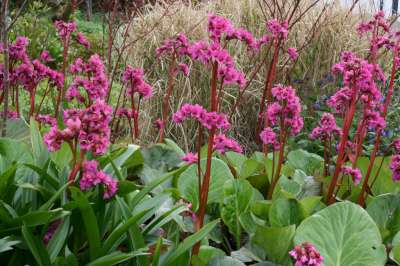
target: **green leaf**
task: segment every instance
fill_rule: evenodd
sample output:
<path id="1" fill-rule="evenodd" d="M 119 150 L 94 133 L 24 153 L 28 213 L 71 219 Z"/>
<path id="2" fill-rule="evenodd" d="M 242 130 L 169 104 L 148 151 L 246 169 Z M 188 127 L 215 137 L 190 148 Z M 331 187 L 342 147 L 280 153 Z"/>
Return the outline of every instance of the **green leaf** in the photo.
<path id="1" fill-rule="evenodd" d="M 143 231 L 143 235 L 145 236 L 152 233 L 167 223 L 175 218 L 176 218 L 176 216 L 185 211 L 188 211 L 188 208 L 185 206 L 175 206 L 175 207 L 159 216 L 155 218 L 147 225 L 146 226 Z"/>
<path id="2" fill-rule="evenodd" d="M 262 163 L 261 165 L 257 160 L 251 159 L 247 159 L 242 165 L 240 169 L 240 173 L 239 174 L 240 178 L 246 178 L 257 173 L 262 167 Z"/>
<path id="3" fill-rule="evenodd" d="M 182 157 L 186 154 L 185 153 L 173 140 L 167 138 L 165 139 L 164 140 L 164 141 L 167 147 L 168 147 L 175 151 L 178 155 L 178 156 Z"/>
<path id="4" fill-rule="evenodd" d="M 6 202 L 10 203 L 13 199 L 16 188 L 14 182 L 17 166 L 18 165 L 14 164 L 13 165 L 0 175 L 0 199 L 5 201 Z"/>
<path id="5" fill-rule="evenodd" d="M 0 239 L 0 253 L 14 249 L 12 247 L 20 243 L 20 241 L 18 240 L 16 240 L 9 236 L 5 237 Z"/>
<path id="6" fill-rule="evenodd" d="M 32 149 L 37 166 L 38 165 L 43 166 L 47 161 L 49 157 L 49 153 L 47 149 L 44 144 L 42 136 L 39 129 L 38 123 L 33 116 L 30 120 L 30 125 L 31 139 Z"/>
<path id="7" fill-rule="evenodd" d="M 141 256 L 147 256 L 151 253 L 145 253 L 146 249 L 140 249 L 142 250 L 133 251 L 135 252 L 124 253 L 117 251 L 104 256 L 97 259 L 88 264 L 88 266 L 109 266 L 118 264 L 128 260 L 134 257 Z"/>
<path id="8" fill-rule="evenodd" d="M 60 170 L 62 170 L 66 167 L 67 167 L 73 157 L 70 147 L 66 142 L 62 143 L 60 150 L 56 151 L 51 153 L 50 156 L 51 159 Z"/>
<path id="9" fill-rule="evenodd" d="M 295 233 L 295 225 L 291 225 L 286 227 L 274 227 L 258 226 L 256 231 L 254 235 L 252 236 L 251 241 L 263 249 L 268 259 L 276 263 L 281 263 L 285 265 L 289 260 L 288 253 L 290 249 L 292 244 L 292 240 Z"/>
<path id="10" fill-rule="evenodd" d="M 253 189 L 249 182 L 245 180 L 241 179 L 234 179 L 226 181 L 223 187 L 223 202 L 221 205 L 221 217 L 224 222 L 228 227 L 230 232 L 234 235 L 237 247 L 238 249 L 240 246 L 240 239 L 242 228 L 240 222 L 240 216 L 248 210 L 251 200 L 253 196 Z"/>
<path id="11" fill-rule="evenodd" d="M 224 183 L 228 180 L 233 179 L 233 176 L 228 166 L 221 160 L 216 158 L 212 158 L 210 181 L 209 191 L 207 203 L 218 203 L 222 202 L 223 198 L 223 189 Z M 181 174 L 178 180 L 178 188 L 181 193 L 183 198 L 191 202 L 193 206 L 193 210 L 197 210 L 198 206 L 199 191 L 198 186 L 198 180 L 197 165 L 193 164 Z M 201 160 L 202 176 L 203 176 L 206 166 L 206 158 Z"/>
<path id="12" fill-rule="evenodd" d="M 161 251 L 161 250 L 163 243 L 163 238 L 161 237 L 159 237 L 157 241 L 156 247 L 154 253 L 152 260 L 152 266 L 159 266 L 159 262 Z"/>
<path id="13" fill-rule="evenodd" d="M 389 254 L 390 259 L 394 261 L 397 265 L 400 265 L 400 230 L 394 237 L 392 241 L 392 248 Z"/>
<path id="14" fill-rule="evenodd" d="M 265 221 L 269 221 L 269 215 L 270 209 L 272 205 L 272 201 L 268 200 L 257 200 L 259 201 L 254 201 L 251 206 L 251 212 L 257 217 Z"/>
<path id="15" fill-rule="evenodd" d="M 373 169 L 371 173 L 370 185 L 373 181 L 378 169 L 380 168 L 379 176 L 374 183 L 372 187 L 372 191 L 374 195 L 379 195 L 387 193 L 396 192 L 400 191 L 400 182 L 394 182 L 392 178 L 392 174 L 390 168 L 389 169 L 390 158 L 385 158 L 381 168 L 380 167 L 382 157 L 377 157 L 375 160 Z M 357 166 L 361 171 L 364 178 L 368 169 L 369 161 L 369 157 L 360 157 L 357 162 Z"/>
<path id="16" fill-rule="evenodd" d="M 141 189 L 139 193 L 137 193 L 131 201 L 131 205 L 134 206 L 135 206 L 149 193 L 155 188 L 159 185 L 166 181 L 174 175 L 179 172 L 183 170 L 181 169 L 186 169 L 187 166 L 185 166 L 170 172 L 160 177 L 148 184 L 142 189 Z"/>
<path id="17" fill-rule="evenodd" d="M 69 183 L 67 183 L 63 185 L 58 191 L 54 193 L 50 199 L 39 208 L 39 210 L 46 210 L 50 209 L 53 204 L 61 195 L 67 187 L 68 187 Z"/>
<path id="18" fill-rule="evenodd" d="M 72 197 L 74 201 L 76 201 L 80 210 L 86 231 L 87 238 L 89 245 L 90 258 L 93 259 L 97 258 L 100 254 L 101 249 L 99 228 L 98 226 L 96 217 L 94 211 L 85 195 L 76 187 L 70 187 Z"/>
<path id="19" fill-rule="evenodd" d="M 219 219 L 217 219 L 203 226 L 200 230 L 186 238 L 170 253 L 168 255 L 164 262 L 164 266 L 174 265 L 175 261 L 183 254 L 187 251 L 191 249 L 195 244 L 205 238 L 213 229 L 219 221 Z"/>
<path id="20" fill-rule="evenodd" d="M 217 256 L 208 263 L 207 266 L 246 266 L 243 263 L 231 257 L 225 256 Z"/>
<path id="21" fill-rule="evenodd" d="M 140 229 L 136 223 L 133 223 L 129 228 L 128 232 L 129 236 L 128 241 L 130 249 L 131 250 L 137 250 L 141 248 L 145 248 L 146 246 L 141 232 Z M 116 195 L 116 199 L 119 206 L 119 208 L 125 221 L 129 220 L 129 219 L 132 215 L 132 213 L 128 206 L 123 199 L 117 196 Z M 140 266 L 144 266 L 148 265 L 148 259 L 145 257 L 138 257 L 137 260 L 136 265 Z"/>
<path id="22" fill-rule="evenodd" d="M 379 229 L 384 240 L 390 240 L 400 229 L 400 194 L 384 194 L 372 198 L 368 203 L 366 210 L 375 222 Z"/>
<path id="23" fill-rule="evenodd" d="M 149 210 L 145 210 L 131 217 L 125 221 L 122 221 L 110 234 L 104 242 L 102 250 L 102 254 L 107 254 L 122 235 L 126 233 L 132 226 L 132 225 L 136 225 L 138 220 L 146 214 Z"/>
<path id="24" fill-rule="evenodd" d="M 70 223 L 69 218 L 68 216 L 67 218 L 63 220 L 52 237 L 47 245 L 47 249 L 50 257 L 51 262 L 54 262 L 56 259 L 61 250 L 66 244 L 67 239 L 70 227 Z"/>
<path id="25" fill-rule="evenodd" d="M 51 264 L 48 253 L 47 252 L 42 241 L 36 238 L 27 226 L 23 225 L 22 228 L 22 234 L 26 244 L 34 257 L 39 266 L 46 266 L 51 265 Z"/>
<path id="26" fill-rule="evenodd" d="M 342 202 L 330 206 L 318 212 L 304 220 L 297 229 L 294 240 L 295 246 L 304 242 L 308 242 L 314 245 L 324 258 L 324 266 L 351 265 L 376 266 L 381 266 L 385 265 L 386 259 L 386 252 L 377 227 L 372 219 L 364 209 L 357 205 L 349 202 Z"/>
<path id="27" fill-rule="evenodd" d="M 321 170 L 324 161 L 323 158 L 318 155 L 311 153 L 301 149 L 293 151 L 292 151 L 288 153 L 287 159 L 289 167 L 290 167 L 294 170 L 299 169 L 303 171 L 308 175 L 314 175 L 315 172 Z"/>
<path id="28" fill-rule="evenodd" d="M 47 181 L 54 189 L 58 189 L 59 187 L 59 181 L 55 179 L 55 178 L 48 174 L 46 170 L 42 168 L 32 164 L 27 164 L 27 163 L 23 165 L 31 169 L 37 173 L 39 175 L 40 179 Z"/>
<path id="29" fill-rule="evenodd" d="M 293 199 L 279 198 L 274 200 L 271 206 L 269 213 L 269 219 L 271 226 L 279 227 L 288 226 L 294 224 L 298 225 L 301 221 L 302 216 L 301 215 L 301 210 L 297 200 Z"/>
<path id="30" fill-rule="evenodd" d="M 224 256 L 225 254 L 223 251 L 217 248 L 206 245 L 202 245 L 200 248 L 199 253 L 197 256 L 192 256 L 192 262 L 193 266 L 205 266 L 210 264 L 208 264 L 214 257 L 219 256 Z"/>

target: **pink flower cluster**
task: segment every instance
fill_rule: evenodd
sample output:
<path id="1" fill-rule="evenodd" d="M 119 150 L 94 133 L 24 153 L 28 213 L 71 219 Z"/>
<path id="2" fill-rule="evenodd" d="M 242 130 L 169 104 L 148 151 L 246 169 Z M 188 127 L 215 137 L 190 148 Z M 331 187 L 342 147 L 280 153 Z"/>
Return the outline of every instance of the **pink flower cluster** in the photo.
<path id="1" fill-rule="evenodd" d="M 54 151 L 59 150 L 63 141 L 70 141 L 75 140 L 79 143 L 80 147 L 83 151 L 89 151 L 96 155 L 100 155 L 105 153 L 109 145 L 110 131 L 109 124 L 112 117 L 112 108 L 103 101 L 98 99 L 96 102 L 87 108 L 82 110 L 74 109 L 69 109 L 64 112 L 64 123 L 67 127 L 62 130 L 58 129 L 57 126 L 53 126 L 50 130 L 44 137 L 44 141 L 50 151 Z"/>
<path id="2" fill-rule="evenodd" d="M 122 107 L 117 110 L 116 115 L 120 117 L 133 118 L 135 114 L 132 110 L 129 110 L 123 107 Z"/>
<path id="3" fill-rule="evenodd" d="M 243 28 L 235 28 L 230 20 L 226 18 L 220 16 L 214 15 L 210 15 L 208 18 L 208 31 L 210 35 L 210 38 L 213 42 L 220 43 L 223 36 L 225 35 L 225 40 L 233 40 L 235 39 L 244 42 L 251 49 L 258 49 L 258 43 L 255 39 L 251 33 Z"/>
<path id="4" fill-rule="evenodd" d="M 271 33 L 273 38 L 278 39 L 286 39 L 288 34 L 288 21 L 279 22 L 277 19 L 272 19 L 267 22 L 267 27 Z"/>
<path id="5" fill-rule="evenodd" d="M 311 140 L 312 139 L 319 139 L 323 141 L 325 141 L 330 140 L 334 133 L 335 134 L 339 136 L 340 136 L 342 132 L 340 128 L 336 125 L 336 121 L 334 117 L 331 113 L 324 113 L 322 116 L 318 126 L 313 129 L 310 135 Z"/>
<path id="6" fill-rule="evenodd" d="M 378 28 L 377 32 L 380 28 L 383 32 L 389 32 L 390 30 L 390 26 L 388 22 L 385 18 L 385 15 L 383 11 L 379 11 L 372 17 L 374 18 L 369 21 L 360 23 L 357 27 L 357 31 L 360 35 L 361 36 L 369 32 L 373 32 L 376 26 Z"/>
<path id="7" fill-rule="evenodd" d="M 52 238 L 56 232 L 58 228 L 61 223 L 61 219 L 60 219 L 53 221 L 48 228 L 43 238 L 43 242 L 46 246 Z"/>
<path id="8" fill-rule="evenodd" d="M 152 89 L 151 85 L 150 85 L 144 81 L 144 73 L 142 69 L 134 68 L 133 67 L 128 65 L 125 70 L 122 76 L 122 79 L 127 87 L 127 92 L 126 90 L 127 95 L 132 95 L 135 93 L 137 93 L 142 97 L 146 99 L 150 98 L 152 95 Z"/>
<path id="9" fill-rule="evenodd" d="M 46 124 L 52 126 L 56 126 L 57 122 L 55 118 L 54 118 L 50 115 L 43 115 L 39 114 L 36 118 L 36 122 L 37 121 L 42 124 Z"/>
<path id="10" fill-rule="evenodd" d="M 98 170 L 98 165 L 97 161 L 93 160 L 84 161 L 82 168 L 82 177 L 80 181 L 80 187 L 82 191 L 88 190 L 97 185 L 102 184 L 105 186 L 103 197 L 104 199 L 108 199 L 114 196 L 118 189 L 118 182 L 112 178 L 104 172 Z"/>
<path id="11" fill-rule="evenodd" d="M 223 134 L 219 134 L 214 137 L 214 144 L 213 149 L 222 154 L 224 154 L 228 151 L 233 151 L 238 153 L 242 153 L 243 151 L 241 147 L 237 141 L 233 139 L 227 137 Z"/>
<path id="12" fill-rule="evenodd" d="M 288 53 L 290 58 L 294 61 L 297 60 L 297 59 L 299 55 L 296 49 L 292 47 L 290 47 L 289 49 L 288 47 L 287 53 Z"/>
<path id="13" fill-rule="evenodd" d="M 190 104 L 184 104 L 173 116 L 173 121 L 176 123 L 181 123 L 185 120 L 191 118 L 197 120 L 204 128 L 210 129 L 214 127 L 221 130 L 225 131 L 229 129 L 230 125 L 225 115 L 214 112 L 209 112 L 201 106 L 197 104 L 194 105 Z"/>
<path id="14" fill-rule="evenodd" d="M 245 75 L 241 72 L 236 69 L 234 62 L 232 58 L 226 49 L 222 48 L 219 43 L 214 43 L 210 45 L 204 41 L 199 41 L 192 44 L 188 50 L 188 55 L 194 60 L 198 60 L 204 64 L 209 65 L 215 62 L 218 63 L 218 78 L 223 79 L 224 84 L 228 84 L 237 83 L 241 87 L 245 87 L 246 83 Z"/>
<path id="15" fill-rule="evenodd" d="M 83 34 L 84 33 L 78 32 L 76 36 L 76 41 L 87 49 L 91 48 L 90 47 L 90 43 L 89 42 Z"/>
<path id="16" fill-rule="evenodd" d="M 58 20 L 54 22 L 54 26 L 57 30 L 60 37 L 64 42 L 70 39 L 71 34 L 77 29 L 76 23 L 74 21 L 70 22 L 66 22 Z"/>
<path id="17" fill-rule="evenodd" d="M 321 266 L 324 260 L 324 259 L 312 244 L 306 242 L 296 246 L 295 245 L 294 249 L 289 252 L 289 254 L 295 261 L 295 262 L 294 266 Z"/>
<path id="18" fill-rule="evenodd" d="M 380 102 L 382 98 L 381 92 L 376 85 L 375 80 L 376 78 L 383 79 L 381 72 L 378 66 L 371 64 L 367 61 L 359 58 L 351 52 L 347 51 L 341 53 L 341 61 L 333 66 L 332 70 L 334 74 L 342 74 L 343 78 L 344 87 L 335 93 L 327 102 L 328 105 L 333 108 L 336 112 L 341 113 L 345 112 L 349 107 L 354 97 L 361 100 L 366 107 L 370 109 L 375 109 Z"/>
<path id="19" fill-rule="evenodd" d="M 389 167 L 392 172 L 392 177 L 393 181 L 400 181 L 400 155 L 398 154 L 396 154 L 392 156 L 391 161 L 389 165 Z"/>
<path id="20" fill-rule="evenodd" d="M 349 166 L 344 166 L 342 169 L 342 171 L 343 175 L 347 175 L 351 176 L 354 184 L 357 185 L 359 184 L 362 178 L 362 176 L 361 171 L 357 168 L 353 168 Z"/>
<path id="21" fill-rule="evenodd" d="M 29 41 L 26 37 L 20 36 L 18 36 L 15 41 L 14 43 L 9 45 L 9 52 L 10 60 L 13 61 L 20 61 L 25 62 L 29 61 L 29 60 L 26 49 L 29 43 Z"/>
<path id="22" fill-rule="evenodd" d="M 272 94 L 275 100 L 268 108 L 267 113 L 267 118 L 272 126 L 278 125 L 280 126 L 282 122 L 285 128 L 289 128 L 288 132 L 292 135 L 295 135 L 299 133 L 303 127 L 303 119 L 300 114 L 301 108 L 300 99 L 296 95 L 295 90 L 290 86 L 284 86 L 279 84 L 272 88 Z"/>
<path id="23" fill-rule="evenodd" d="M 70 67 L 71 73 L 76 74 L 82 74 L 76 76 L 71 84 L 68 88 L 66 94 L 66 98 L 71 102 L 74 98 L 79 102 L 85 102 L 85 97 L 80 93 L 80 88 L 83 88 L 86 92 L 89 98 L 89 102 L 98 99 L 104 99 L 109 89 L 109 86 L 104 66 L 101 59 L 99 55 L 93 54 L 89 59 L 86 64 L 81 58 L 76 59 L 74 63 Z"/>
<path id="24" fill-rule="evenodd" d="M 187 55 L 189 46 L 190 46 L 189 42 L 187 38 L 184 33 L 178 33 L 176 37 L 171 39 L 165 40 L 161 45 L 161 46 L 156 49 L 156 57 L 160 57 L 164 55 L 171 55 L 175 53 L 179 56 L 182 56 Z"/>
<path id="25" fill-rule="evenodd" d="M 272 146 L 275 149 L 273 150 L 278 150 L 279 148 L 279 142 L 278 142 L 276 133 L 274 132 L 272 128 L 268 127 L 267 127 L 263 129 L 263 130 L 260 134 L 260 138 L 264 145 Z"/>
<path id="26" fill-rule="evenodd" d="M 181 160 L 189 164 L 193 164 L 198 162 L 198 154 L 196 153 L 188 152 L 186 155 L 181 158 Z"/>
<path id="27" fill-rule="evenodd" d="M 17 112 L 11 110 L 7 110 L 7 118 L 13 120 L 18 119 L 19 117 L 17 113 Z M 3 118 L 4 116 L 4 110 L 1 110 L 0 113 L 0 117 Z"/>

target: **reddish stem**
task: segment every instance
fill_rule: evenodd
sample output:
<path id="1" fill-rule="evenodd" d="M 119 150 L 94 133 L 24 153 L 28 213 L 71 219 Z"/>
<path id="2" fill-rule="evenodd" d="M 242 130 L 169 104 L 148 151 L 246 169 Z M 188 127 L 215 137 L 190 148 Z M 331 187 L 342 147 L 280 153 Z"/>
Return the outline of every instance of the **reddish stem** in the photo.
<path id="1" fill-rule="evenodd" d="M 258 115 L 258 122 L 256 128 L 256 136 L 259 136 L 260 130 L 261 132 L 261 127 L 263 118 L 262 116 L 264 112 L 266 98 L 268 104 L 271 100 L 272 96 L 271 91 L 273 81 L 274 83 L 276 71 L 276 67 L 278 60 L 279 54 L 280 40 L 275 40 L 274 45 L 274 52 L 273 57 L 270 64 L 269 69 L 267 73 L 266 81 L 262 97 L 260 103 L 260 109 Z"/>
<path id="2" fill-rule="evenodd" d="M 349 135 L 349 133 L 353 119 L 355 113 L 357 100 L 356 88 L 354 85 L 353 90 L 352 102 L 351 102 L 349 110 L 346 115 L 343 127 L 343 133 L 340 140 L 338 155 L 337 161 L 334 173 L 330 184 L 328 189 L 327 198 L 327 204 L 331 204 L 335 201 L 333 192 L 337 184 L 338 178 L 342 168 L 342 164 L 344 163 L 345 154 L 345 150 Z"/>
<path id="3" fill-rule="evenodd" d="M 365 204 L 365 195 L 368 184 L 369 179 L 371 174 L 379 147 L 380 146 L 382 130 L 378 130 L 373 150 L 370 157 L 370 160 L 367 171 L 358 200 L 358 204 L 362 206 L 366 205 Z M 397 63 L 396 59 L 398 55 L 398 48 L 396 44 L 394 51 L 393 56 L 393 62 L 390 81 L 388 91 L 385 99 L 384 108 L 382 114 L 382 118 L 386 119 L 389 103 L 390 104 L 391 99 L 393 91 L 394 81 L 397 68 Z"/>
<path id="4" fill-rule="evenodd" d="M 195 230 L 197 231 L 201 229 L 203 225 L 206 211 L 208 196 L 209 186 L 211 174 L 211 170 L 212 156 L 214 141 L 214 136 L 216 132 L 216 128 L 212 127 L 209 132 L 208 142 L 207 155 L 206 168 L 201 187 L 199 208 L 197 216 L 197 220 L 195 222 Z M 217 62 L 214 62 L 212 68 L 212 74 L 210 100 L 211 112 L 215 112 L 217 109 L 217 81 L 218 66 Z M 200 247 L 200 242 L 197 242 L 194 246 L 192 251 L 193 255 L 198 255 Z"/>
<path id="5" fill-rule="evenodd" d="M 160 143 L 164 141 L 165 128 L 167 120 L 168 120 L 169 100 L 173 91 L 176 69 L 176 56 L 174 52 L 169 66 L 168 80 L 167 83 L 167 89 L 165 94 L 163 98 L 162 109 L 162 124 L 160 128 L 159 135 L 159 141 Z"/>

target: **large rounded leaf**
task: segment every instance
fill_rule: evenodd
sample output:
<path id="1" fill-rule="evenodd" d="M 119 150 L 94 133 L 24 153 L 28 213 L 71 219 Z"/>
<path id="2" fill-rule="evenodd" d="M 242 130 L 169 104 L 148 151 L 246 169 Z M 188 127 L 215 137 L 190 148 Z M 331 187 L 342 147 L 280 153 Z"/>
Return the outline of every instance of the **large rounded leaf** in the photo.
<path id="1" fill-rule="evenodd" d="M 211 175 L 209 191 L 208 199 L 208 203 L 217 203 L 222 202 L 224 195 L 223 189 L 225 181 L 234 178 L 228 166 L 221 160 L 213 157 L 211 168 Z M 193 164 L 180 175 L 178 182 L 178 188 L 184 199 L 192 202 L 194 211 L 198 209 L 198 199 L 199 195 L 198 186 L 198 175 L 197 164 Z M 206 163 L 206 158 L 201 160 L 201 166 L 203 174 L 204 175 Z"/>
<path id="2" fill-rule="evenodd" d="M 294 240 L 295 244 L 298 245 L 304 242 L 308 242 L 312 243 L 324 258 L 323 266 L 381 266 L 385 265 L 386 259 L 386 252 L 378 229 L 374 222 L 365 210 L 355 204 L 348 202 L 342 202 L 330 206 L 304 220 L 297 229 Z"/>

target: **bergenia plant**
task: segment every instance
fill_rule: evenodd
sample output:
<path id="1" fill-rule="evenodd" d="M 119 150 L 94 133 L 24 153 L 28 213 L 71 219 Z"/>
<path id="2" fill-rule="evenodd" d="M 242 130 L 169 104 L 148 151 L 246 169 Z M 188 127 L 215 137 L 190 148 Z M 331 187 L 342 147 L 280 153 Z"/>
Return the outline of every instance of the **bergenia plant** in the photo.
<path id="1" fill-rule="evenodd" d="M 183 33 L 179 33 L 176 37 L 164 41 L 161 45 L 156 51 L 157 58 L 165 57 L 169 61 L 168 70 L 168 78 L 164 95 L 162 102 L 161 118 L 156 121 L 156 125 L 159 130 L 159 142 L 163 142 L 165 135 L 165 128 L 167 125 L 169 114 L 170 109 L 169 104 L 170 98 L 173 92 L 175 80 L 179 72 L 182 72 L 185 76 L 189 76 L 189 66 L 183 61 L 185 56 L 189 55 L 188 54 L 189 43 L 186 37 Z"/>
<path id="2" fill-rule="evenodd" d="M 109 124 L 112 117 L 112 108 L 104 101 L 109 88 L 103 63 L 98 55 L 92 55 L 86 64 L 82 59 L 77 59 L 71 66 L 71 71 L 75 76 L 67 91 L 66 95 L 68 100 L 77 102 L 79 108 L 72 108 L 64 110 L 63 115 L 63 126 L 53 125 L 49 132 L 45 134 L 44 141 L 50 151 L 55 151 L 60 149 L 63 143 L 68 143 L 73 157 L 72 164 L 72 170 L 69 176 L 69 182 L 72 183 L 76 181 L 79 172 L 79 182 L 81 190 L 87 190 L 98 185 L 104 185 L 105 188 L 103 197 L 107 199 L 111 197 L 117 192 L 117 181 L 102 171 L 98 169 L 98 163 L 91 157 L 101 155 L 105 153 L 110 145 L 110 129 Z"/>
<path id="3" fill-rule="evenodd" d="M 123 73 L 122 77 L 125 87 L 123 104 L 130 102 L 130 105 L 127 109 L 124 105 L 116 110 L 116 115 L 121 118 L 127 118 L 130 129 L 132 142 L 139 138 L 139 119 L 140 107 L 142 100 L 146 100 L 152 97 L 152 86 L 144 80 L 144 71 L 138 68 L 134 68 L 128 65 Z M 117 130 L 119 125 L 119 121 L 117 121 Z"/>
<path id="4" fill-rule="evenodd" d="M 301 110 L 300 100 L 297 96 L 294 89 L 289 86 L 285 86 L 278 84 L 271 90 L 273 103 L 271 101 L 265 114 L 265 128 L 260 134 L 260 138 L 264 145 L 264 152 L 267 157 L 269 150 L 272 146 L 273 156 L 273 165 L 271 181 L 272 181 L 268 189 L 267 198 L 271 199 L 275 188 L 281 175 L 282 166 L 284 162 L 285 146 L 289 137 L 297 135 L 303 127 L 303 119 L 300 114 Z M 276 171 L 275 169 L 275 150 L 279 150 L 279 154 Z"/>

